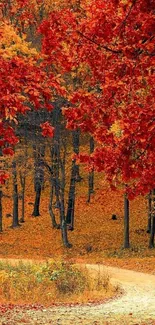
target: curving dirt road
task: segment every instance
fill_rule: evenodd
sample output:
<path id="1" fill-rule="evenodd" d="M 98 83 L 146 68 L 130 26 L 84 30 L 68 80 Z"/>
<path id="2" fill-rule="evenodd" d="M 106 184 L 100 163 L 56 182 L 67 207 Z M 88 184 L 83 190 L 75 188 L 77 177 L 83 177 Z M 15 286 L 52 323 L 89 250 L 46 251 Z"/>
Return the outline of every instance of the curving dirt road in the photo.
<path id="1" fill-rule="evenodd" d="M 33 310 L 26 310 L 16 313 L 13 312 L 7 323 L 6 317 L 2 315 L 0 319 L 0 324 L 11 325 L 17 324 L 50 325 L 77 325 L 84 324 L 82 325 L 120 324 L 124 325 L 136 324 L 134 325 L 143 324 L 155 324 L 155 275 L 146 274 L 128 270 L 121 269 L 114 267 L 108 267 L 101 265 L 86 264 L 85 267 L 95 274 L 96 271 L 100 270 L 100 273 L 108 273 L 113 284 L 119 284 L 122 288 L 124 292 L 122 296 L 103 304 L 89 305 L 66 307 L 62 306 L 47 308 L 43 310 L 31 311 Z"/>

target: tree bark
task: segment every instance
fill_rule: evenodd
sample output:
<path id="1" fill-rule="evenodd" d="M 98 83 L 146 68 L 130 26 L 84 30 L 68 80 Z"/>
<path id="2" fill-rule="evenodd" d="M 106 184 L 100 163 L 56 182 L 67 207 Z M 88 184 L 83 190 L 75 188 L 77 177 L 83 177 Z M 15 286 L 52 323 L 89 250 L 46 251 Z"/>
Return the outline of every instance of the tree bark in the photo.
<path id="1" fill-rule="evenodd" d="M 56 111 L 54 117 L 55 132 L 54 135 L 52 147 L 50 151 L 51 151 L 52 170 L 53 180 L 52 180 L 54 187 L 55 194 L 56 200 L 55 206 L 56 208 L 60 208 L 59 195 L 59 186 L 58 182 L 59 182 L 60 162 L 60 120 L 58 120 L 56 124 L 56 120 L 55 120 L 58 114 L 58 118 L 60 119 L 59 112 L 60 111 Z"/>
<path id="2" fill-rule="evenodd" d="M 75 191 L 76 177 L 77 173 L 75 160 L 73 161 L 72 162 L 72 167 L 71 172 L 70 185 L 68 197 L 68 203 L 66 219 L 67 224 L 70 224 L 70 226 L 69 230 L 74 230 L 74 216 L 75 198 Z"/>
<path id="3" fill-rule="evenodd" d="M 45 146 L 43 145 L 44 146 L 39 145 L 37 154 L 35 157 L 36 161 L 35 162 L 35 192 L 36 192 L 34 205 L 34 209 L 32 215 L 33 216 L 35 217 L 40 216 L 40 210 L 39 212 L 40 206 L 41 193 L 44 180 L 44 165 L 43 160 L 45 153 Z"/>
<path id="4" fill-rule="evenodd" d="M 34 209 L 32 215 L 33 216 L 35 217 L 40 216 L 40 210 L 39 212 L 40 205 L 41 191 L 41 186 L 39 183 L 38 186 L 36 188 L 36 192 L 34 205 Z"/>
<path id="5" fill-rule="evenodd" d="M 63 154 L 63 158 L 62 159 L 59 157 L 60 162 L 60 166 L 61 174 L 60 173 L 61 178 L 59 182 L 57 183 L 59 186 L 59 193 L 60 211 L 60 216 L 61 230 L 62 240 L 65 247 L 70 248 L 72 247 L 72 244 L 68 241 L 67 224 L 65 214 L 65 173 L 66 155 L 66 142 L 63 142 L 64 150 Z"/>
<path id="6" fill-rule="evenodd" d="M 72 136 L 73 150 L 76 155 L 80 154 L 79 153 L 80 143 L 80 131 L 81 130 L 77 129 L 73 131 L 72 132 Z M 76 178 L 76 182 L 80 182 L 82 179 L 82 177 L 80 175 L 79 165 L 76 164 L 76 161 L 75 163 Z"/>
<path id="7" fill-rule="evenodd" d="M 18 191 L 17 176 L 16 161 L 13 161 L 12 168 L 13 166 L 13 173 L 12 171 L 13 175 L 13 219 L 12 228 L 15 228 L 21 226 L 19 225 L 18 212 Z"/>
<path id="8" fill-rule="evenodd" d="M 152 192 L 152 197 L 153 195 L 152 202 L 152 206 L 151 221 L 151 229 L 149 243 L 149 247 L 150 249 L 155 247 L 154 241 L 155 233 L 155 188 Z"/>
<path id="9" fill-rule="evenodd" d="M 152 204 L 151 191 L 150 192 L 148 196 L 148 220 L 147 229 L 147 233 L 151 233 L 151 214 Z"/>
<path id="10" fill-rule="evenodd" d="M 88 198 L 87 202 L 90 202 L 91 196 L 92 193 L 93 195 L 94 191 L 94 169 L 91 169 L 93 170 L 89 172 L 88 179 Z M 93 137 L 90 137 L 90 153 L 91 155 L 94 151 L 94 141 Z"/>
<path id="11" fill-rule="evenodd" d="M 22 204 L 21 215 L 20 222 L 23 223 L 25 222 L 25 192 L 26 178 L 24 174 L 23 176 L 21 171 L 20 173 L 20 181 L 22 189 L 21 199 L 22 201 L 21 200 Z"/>
<path id="12" fill-rule="evenodd" d="M 51 183 L 50 195 L 49 204 L 49 212 L 51 219 L 52 223 L 52 227 L 58 229 L 60 229 L 60 225 L 58 224 L 57 224 L 54 212 L 53 211 L 53 203 L 54 191 L 54 187 Z"/>
<path id="13" fill-rule="evenodd" d="M 20 222 L 24 223 L 25 221 L 25 185 L 24 188 L 22 190 L 22 208 Z"/>
<path id="14" fill-rule="evenodd" d="M 125 250 L 126 248 L 130 248 L 129 232 L 129 201 L 126 194 L 125 193 L 124 200 L 124 246 Z"/>
<path id="15" fill-rule="evenodd" d="M 61 198 L 60 216 L 61 222 L 61 228 L 62 240 L 65 247 L 69 248 L 73 247 L 72 246 L 71 242 L 70 244 L 68 240 L 67 228 L 67 224 L 65 218 L 64 200 L 65 199 Z"/>

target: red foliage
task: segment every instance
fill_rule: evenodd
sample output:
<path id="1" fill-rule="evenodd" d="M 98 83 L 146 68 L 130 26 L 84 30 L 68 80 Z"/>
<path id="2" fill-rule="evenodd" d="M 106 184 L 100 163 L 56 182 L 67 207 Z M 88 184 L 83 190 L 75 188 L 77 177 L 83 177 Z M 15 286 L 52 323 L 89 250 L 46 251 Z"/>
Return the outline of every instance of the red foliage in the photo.
<path id="1" fill-rule="evenodd" d="M 17 114 L 21 113 L 24 114 L 28 110 L 30 110 L 30 106 L 32 106 L 36 109 L 42 108 L 43 103 L 46 105 L 47 109 L 52 109 L 52 104 L 51 106 L 50 101 L 53 91 L 55 85 L 57 93 L 59 87 L 57 83 L 50 74 L 50 81 L 47 74 L 37 63 L 30 60 L 19 57 L 16 57 L 9 60 L 6 60 L 2 58 L 0 60 L 0 86 L 1 90 L 0 103 L 0 144 L 1 154 L 13 154 L 12 146 L 14 146 L 18 141 L 17 137 L 15 136 L 12 122 L 17 122 Z M 49 126 L 48 128 L 44 129 L 44 135 L 46 131 L 46 134 L 52 136 L 52 131 Z M 2 182 L 4 182 L 4 177 L 1 177 Z M 48 87 L 46 86 L 48 81 Z"/>
<path id="2" fill-rule="evenodd" d="M 7 120 L 11 117 L 15 119 L 17 112 L 23 113 L 29 108 L 25 103 L 27 99 L 35 108 L 40 108 L 44 100 L 46 108 L 51 109 L 49 102 L 52 90 L 66 96 L 67 91 L 60 87 L 59 72 L 64 80 L 64 84 L 72 83 L 73 87 L 69 87 L 71 107 L 64 111 L 67 121 L 67 127 L 74 129 L 80 127 L 82 131 L 90 132 L 98 144 L 94 153 L 91 158 L 92 163 L 98 171 L 104 170 L 111 185 L 115 186 L 119 183 L 128 184 L 126 188 L 130 197 L 134 197 L 139 194 L 144 194 L 155 187 L 155 105 L 154 101 L 155 91 L 155 43 L 154 39 L 155 21 L 155 5 L 153 0 L 134 0 L 130 1 L 114 0 L 101 0 L 97 1 L 93 0 L 74 7 L 55 10 L 47 14 L 47 18 L 41 22 L 33 14 L 31 2 L 17 0 L 18 18 L 22 26 L 25 18 L 27 26 L 34 23 L 42 37 L 42 52 L 45 56 L 43 64 L 32 64 L 18 57 L 7 61 L 0 59 L 0 85 L 1 89 L 0 110 L 0 119 Z M 53 135 L 53 130 L 47 125 L 43 131 L 43 135 Z M 113 130 L 115 124 L 119 124 L 119 133 Z M 3 136 L 0 145 L 5 148 Z"/>
<path id="3" fill-rule="evenodd" d="M 43 123 L 40 125 L 42 129 L 42 135 L 45 137 L 53 137 L 54 133 L 54 127 L 51 126 L 49 122 L 44 122 L 46 123 Z"/>
<path id="4" fill-rule="evenodd" d="M 154 96 L 155 92 L 155 76 L 154 72 L 155 54 L 154 28 L 155 22 L 154 1 L 144 0 L 127 2 L 119 1 L 99 1 L 91 1 L 89 5 L 85 5 L 84 10 L 64 10 L 52 13 L 49 18 L 42 23 L 40 31 L 43 35 L 43 51 L 48 57 L 49 62 L 54 60 L 56 64 L 61 65 L 63 73 L 77 71 L 83 64 L 83 69 L 87 69 L 87 74 L 70 96 L 70 100 L 74 106 L 66 109 L 64 113 L 68 121 L 68 127 L 73 129 L 78 126 L 84 131 L 90 132 L 97 141 L 98 146 L 93 156 L 93 163 L 98 171 L 105 170 L 108 179 L 113 186 L 119 183 L 128 184 L 127 189 L 130 199 L 139 194 L 144 194 L 155 187 L 155 122 L 154 118 L 155 112 Z M 115 123 L 119 123 L 119 135 L 112 130 Z M 84 83 L 84 90 L 81 90 L 81 83 Z"/>

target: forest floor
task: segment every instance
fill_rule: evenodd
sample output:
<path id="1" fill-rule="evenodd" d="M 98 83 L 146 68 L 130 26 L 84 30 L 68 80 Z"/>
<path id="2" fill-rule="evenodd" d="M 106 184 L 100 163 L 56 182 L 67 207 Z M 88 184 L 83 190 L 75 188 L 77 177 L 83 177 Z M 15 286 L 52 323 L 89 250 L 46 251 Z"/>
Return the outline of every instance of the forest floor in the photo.
<path id="1" fill-rule="evenodd" d="M 123 196 L 121 191 L 114 192 L 107 186 L 102 175 L 97 174 L 95 180 L 95 192 L 91 199 L 91 203 L 87 203 L 87 179 L 77 184 L 77 191 L 75 211 L 75 230 L 68 232 L 69 241 L 73 244 L 72 248 L 68 250 L 63 247 L 60 230 L 52 229 L 50 216 L 48 211 L 49 197 L 49 189 L 47 184 L 42 193 L 41 200 L 40 217 L 32 217 L 34 197 L 32 179 L 28 179 L 26 191 L 25 210 L 25 223 L 18 228 L 13 229 L 10 227 L 12 223 L 12 202 L 11 198 L 3 197 L 3 233 L 0 233 L 0 257 L 7 258 L 15 258 L 52 259 L 60 259 L 91 263 L 106 263 L 104 264 L 155 274 L 155 249 L 148 250 L 149 234 L 146 233 L 147 223 L 147 202 L 146 198 L 138 197 L 130 203 L 130 238 L 131 248 L 127 250 L 123 250 Z M 117 220 L 112 220 L 112 214 L 117 214 Z M 55 208 L 56 218 L 58 212 Z M 8 194 L 7 188 L 4 193 Z"/>
<path id="2" fill-rule="evenodd" d="M 94 324 L 146 324 L 155 324 L 155 315 L 153 309 L 155 302 L 155 281 L 153 275 L 155 275 L 155 249 L 149 250 L 148 247 L 149 236 L 146 232 L 147 224 L 147 198 L 139 197 L 130 203 L 130 234 L 131 248 L 127 250 L 123 250 L 123 196 L 121 191 L 114 192 L 107 186 L 102 175 L 97 174 L 95 184 L 95 192 L 91 199 L 91 203 L 87 203 L 87 179 L 77 185 L 77 191 L 75 212 L 75 230 L 68 234 L 69 240 L 73 245 L 72 249 L 67 250 L 62 246 L 60 230 L 52 229 L 48 208 L 49 201 L 48 196 L 49 191 L 48 184 L 42 192 L 40 213 L 39 217 L 33 218 L 32 214 L 34 198 L 32 179 L 27 181 L 27 193 L 25 205 L 25 223 L 18 228 L 14 229 L 10 228 L 12 221 L 12 217 L 7 217 L 8 214 L 12 215 L 12 202 L 11 198 L 3 197 L 3 233 L 0 234 L 0 258 L 8 259 L 12 258 L 25 259 L 34 259 L 35 261 L 60 260 L 70 261 L 74 263 L 97 265 L 102 265 L 121 268 L 122 277 L 126 276 L 130 278 L 126 283 L 122 281 L 122 287 L 125 293 L 122 297 L 103 305 L 85 306 L 67 308 L 63 307 L 59 308 L 55 307 L 41 310 L 29 310 L 20 308 L 8 311 L 8 318 L 0 320 L 2 325 L 27 324 L 52 324 L 56 325 L 79 324 L 89 325 Z M 129 274 L 138 281 L 140 276 L 141 281 L 134 284 L 131 280 Z M 117 220 L 112 220 L 112 214 L 117 214 Z M 142 272 L 147 274 L 139 275 L 142 273 L 131 273 L 135 271 Z M 7 188 L 4 193 L 8 194 Z M 56 217 L 58 211 L 55 209 Z M 67 323 L 68 316 L 70 323 Z"/>

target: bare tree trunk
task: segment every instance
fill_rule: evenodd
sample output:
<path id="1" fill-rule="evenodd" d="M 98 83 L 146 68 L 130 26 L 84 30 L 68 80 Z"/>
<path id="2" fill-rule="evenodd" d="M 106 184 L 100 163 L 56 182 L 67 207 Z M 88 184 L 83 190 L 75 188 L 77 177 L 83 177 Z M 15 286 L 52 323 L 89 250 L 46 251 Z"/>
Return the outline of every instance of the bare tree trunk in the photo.
<path id="1" fill-rule="evenodd" d="M 67 224 L 69 224 L 70 225 L 69 230 L 74 230 L 74 216 L 75 198 L 75 193 L 76 175 L 77 175 L 76 164 L 75 159 L 73 162 L 72 160 L 71 176 L 70 181 L 70 185 L 68 197 L 68 205 L 66 219 Z"/>
<path id="2" fill-rule="evenodd" d="M 63 156 L 62 160 L 60 157 L 60 163 L 61 177 L 59 189 L 60 207 L 60 216 L 61 228 L 62 240 L 65 247 L 70 248 L 72 247 L 72 244 L 68 241 L 67 224 L 65 214 L 65 195 L 65 173 L 66 155 L 66 144 L 64 140 L 63 144 L 64 148 Z"/>
<path id="3" fill-rule="evenodd" d="M 92 193 L 93 195 L 94 191 L 94 168 L 93 170 L 89 172 L 88 179 L 88 198 L 87 202 L 90 202 L 91 196 Z M 90 137 L 90 153 L 91 155 L 94 151 L 94 141 L 93 137 Z"/>
<path id="4" fill-rule="evenodd" d="M 33 216 L 35 217 L 40 216 L 40 210 L 39 212 L 40 206 L 41 192 L 44 179 L 44 165 L 43 160 L 45 153 L 45 146 L 43 145 L 44 146 L 39 145 L 37 154 L 36 155 L 35 160 L 36 158 L 35 165 L 35 192 L 36 192 L 34 205 L 34 209 L 32 215 Z"/>
<path id="5" fill-rule="evenodd" d="M 22 189 L 21 200 L 22 198 L 22 208 L 20 222 L 23 223 L 25 222 L 25 192 L 26 178 L 24 174 L 24 177 L 20 171 L 20 181 Z"/>
<path id="6" fill-rule="evenodd" d="M 53 228 L 60 229 L 60 225 L 58 224 L 57 224 L 54 212 L 53 211 L 53 204 L 54 190 L 54 186 L 51 184 L 50 183 L 51 189 L 50 187 L 50 192 L 49 207 L 49 212 L 51 217 L 52 225 Z"/>
<path id="7" fill-rule="evenodd" d="M 147 233 L 151 233 L 151 216 L 152 204 L 151 191 L 150 192 L 148 196 L 148 220 L 147 229 Z"/>
<path id="8" fill-rule="evenodd" d="M 27 130 L 25 126 L 24 131 L 25 142 L 24 151 L 24 157 L 23 157 L 24 159 L 22 168 L 19 173 L 20 178 L 20 182 L 22 191 L 21 195 L 22 203 L 22 208 L 20 222 L 23 223 L 25 222 L 25 194 L 26 178 L 27 166 L 28 156 L 28 152 L 27 135 Z"/>
<path id="9" fill-rule="evenodd" d="M 40 216 L 39 208 L 40 206 L 41 187 L 40 178 L 39 161 L 38 156 L 38 149 L 36 143 L 34 146 L 33 144 L 34 161 L 34 183 L 35 197 L 34 208 L 32 213 L 33 214 L 31 215 L 35 217 Z"/>
<path id="10" fill-rule="evenodd" d="M 65 215 L 64 200 L 64 196 L 62 192 L 60 196 L 61 198 L 61 202 L 60 200 L 61 205 L 60 210 L 61 228 L 62 240 L 65 247 L 70 248 L 73 246 L 71 245 L 73 244 L 69 243 L 68 239 L 67 228 L 67 224 L 65 219 Z"/>
<path id="11" fill-rule="evenodd" d="M 79 129 L 75 129 L 77 130 L 72 131 L 72 136 L 73 150 L 76 155 L 80 154 L 79 153 L 80 141 L 80 131 Z M 75 163 L 75 168 L 74 166 L 76 173 L 76 182 L 80 182 L 82 179 L 81 175 L 80 177 L 79 165 L 76 164 L 76 161 Z"/>
<path id="12" fill-rule="evenodd" d="M 53 177 L 53 181 L 55 194 L 56 200 L 55 206 L 56 208 L 60 208 L 59 195 L 59 184 L 58 186 L 59 178 L 59 171 L 60 165 L 59 167 L 60 161 L 60 146 L 59 142 L 60 140 L 58 137 L 57 140 L 53 141 L 55 142 L 54 145 L 52 155 L 52 163 Z"/>
<path id="13" fill-rule="evenodd" d="M 155 188 L 152 192 L 152 197 L 153 195 L 152 202 L 152 206 L 151 221 L 151 229 L 149 243 L 149 247 L 150 249 L 155 247 L 154 243 L 155 231 Z"/>
<path id="14" fill-rule="evenodd" d="M 32 215 L 33 216 L 35 217 L 40 216 L 40 210 L 39 212 L 40 205 L 41 191 L 41 186 L 39 183 L 37 187 L 36 185 L 36 192 L 34 205 L 34 209 Z"/>
<path id="15" fill-rule="evenodd" d="M 124 248 L 130 248 L 129 232 L 129 201 L 126 194 L 124 197 Z"/>
<path id="16" fill-rule="evenodd" d="M 60 163 L 60 146 L 61 128 L 61 117 L 62 117 L 60 108 L 56 105 L 55 109 L 53 110 L 52 123 L 52 124 L 55 128 L 54 136 L 52 146 L 50 150 L 51 154 L 52 167 L 53 183 L 56 200 L 55 204 L 55 208 L 60 208 L 59 191 L 59 181 Z"/>
<path id="17" fill-rule="evenodd" d="M 21 226 L 19 225 L 18 212 L 18 191 L 17 176 L 16 161 L 13 161 L 12 167 L 13 169 L 12 173 L 13 175 L 13 219 L 12 228 L 15 228 Z"/>

